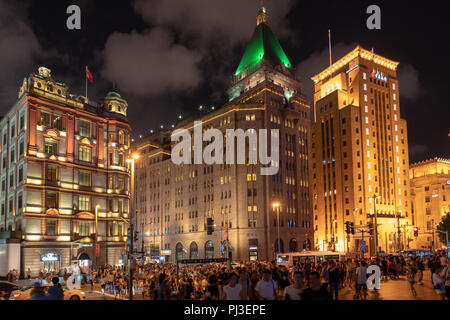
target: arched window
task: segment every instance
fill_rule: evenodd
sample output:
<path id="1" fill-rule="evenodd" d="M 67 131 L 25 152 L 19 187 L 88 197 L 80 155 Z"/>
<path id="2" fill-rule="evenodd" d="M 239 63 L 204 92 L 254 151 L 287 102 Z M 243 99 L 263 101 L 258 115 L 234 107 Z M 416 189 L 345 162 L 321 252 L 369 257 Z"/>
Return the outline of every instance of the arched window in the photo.
<path id="1" fill-rule="evenodd" d="M 182 260 L 183 258 L 183 245 L 181 243 L 177 243 L 176 248 L 176 259 L 178 260 Z"/>
<path id="2" fill-rule="evenodd" d="M 190 245 L 190 259 L 197 259 L 199 258 L 198 251 L 198 244 L 197 246 L 196 242 L 192 242 Z"/>
<path id="3" fill-rule="evenodd" d="M 205 259 L 214 259 L 214 246 L 212 241 L 210 240 L 205 243 Z"/>
<path id="4" fill-rule="evenodd" d="M 125 143 L 125 134 L 123 130 L 120 130 L 118 134 L 118 138 L 119 142 L 120 145 L 124 145 Z"/>

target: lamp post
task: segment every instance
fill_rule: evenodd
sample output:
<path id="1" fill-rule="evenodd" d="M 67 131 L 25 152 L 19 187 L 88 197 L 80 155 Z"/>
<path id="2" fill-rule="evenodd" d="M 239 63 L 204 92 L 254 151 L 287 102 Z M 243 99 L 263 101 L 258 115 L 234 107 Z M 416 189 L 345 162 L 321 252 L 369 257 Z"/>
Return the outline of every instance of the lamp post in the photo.
<path id="1" fill-rule="evenodd" d="M 98 263 L 97 250 L 100 256 L 100 250 L 97 249 L 97 248 L 98 244 L 98 210 L 100 207 L 101 206 L 97 204 L 95 207 L 95 262 L 94 266 L 96 270 L 98 267 Z"/>
<path id="2" fill-rule="evenodd" d="M 397 219 L 397 225 L 398 231 L 397 229 L 398 234 L 397 239 L 398 252 L 399 254 L 402 249 L 401 236 L 401 232 L 400 219 L 403 218 L 402 214 L 400 213 L 398 213 L 396 217 Z"/>
<path id="3" fill-rule="evenodd" d="M 131 165 L 130 176 L 131 181 L 130 182 L 130 229 L 131 235 L 129 253 L 129 294 L 129 300 L 133 300 L 133 289 L 132 291 L 133 285 L 133 255 L 134 247 L 133 249 L 134 236 L 134 232 L 133 219 L 135 212 L 135 162 L 140 158 L 139 154 L 135 153 L 130 158 L 125 161 Z"/>
<path id="4" fill-rule="evenodd" d="M 377 196 L 374 194 L 372 198 L 373 198 L 374 202 L 374 219 L 375 243 L 375 250 L 376 256 L 378 259 L 378 239 L 377 218 L 376 203 L 376 199 L 381 198 L 381 196 Z"/>
<path id="5" fill-rule="evenodd" d="M 277 229 L 278 237 L 277 242 L 278 240 L 278 246 L 276 254 L 279 253 L 280 253 L 281 249 L 280 238 L 280 211 L 279 213 L 280 203 L 278 202 L 274 202 L 272 205 L 274 212 L 276 209 L 277 213 Z M 275 257 L 276 259 L 276 256 Z"/>

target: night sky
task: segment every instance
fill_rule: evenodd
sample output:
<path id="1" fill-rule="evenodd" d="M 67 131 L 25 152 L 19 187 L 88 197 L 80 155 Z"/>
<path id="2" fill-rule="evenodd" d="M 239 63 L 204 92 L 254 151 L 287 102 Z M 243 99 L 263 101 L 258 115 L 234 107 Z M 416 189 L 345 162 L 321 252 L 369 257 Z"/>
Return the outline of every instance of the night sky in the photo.
<path id="1" fill-rule="evenodd" d="M 129 102 L 128 116 L 133 128 L 133 136 L 143 135 L 162 125 L 171 126 L 179 114 L 187 115 L 200 105 L 219 107 L 226 102 L 226 91 L 256 24 L 256 16 L 260 5 L 258 0 L 160 0 L 110 1 L 42 0 L 36 1 L 0 0 L 0 114 L 4 115 L 14 103 L 23 78 L 43 65 L 51 69 L 53 78 L 68 85 L 71 93 L 84 95 L 85 78 L 84 66 L 88 65 L 94 77 L 94 84 L 89 86 L 89 99 L 98 100 L 116 85 L 117 90 Z M 415 162 L 438 156 L 450 158 L 449 89 L 448 73 L 450 69 L 447 30 L 447 12 L 443 9 L 441 1 L 426 1 L 420 6 L 408 1 L 314 1 L 264 0 L 269 16 L 269 22 L 291 62 L 295 65 L 304 85 L 304 93 L 311 102 L 313 83 L 309 78 L 328 66 L 328 28 L 332 29 L 333 61 L 336 61 L 358 44 L 389 59 L 400 62 L 399 74 L 402 117 L 408 121 L 410 161 Z M 379 5 L 382 13 L 382 29 L 373 31 L 366 28 L 366 8 L 373 3 Z M 81 7 L 82 29 L 74 31 L 66 29 L 66 8 L 73 3 Z"/>

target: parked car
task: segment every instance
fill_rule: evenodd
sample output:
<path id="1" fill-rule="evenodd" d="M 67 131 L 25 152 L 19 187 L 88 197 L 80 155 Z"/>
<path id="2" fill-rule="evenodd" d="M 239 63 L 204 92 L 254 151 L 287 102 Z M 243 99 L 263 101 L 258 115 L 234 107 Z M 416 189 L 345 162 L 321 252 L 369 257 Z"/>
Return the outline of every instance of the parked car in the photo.
<path id="1" fill-rule="evenodd" d="M 33 289 L 33 287 L 28 287 L 13 291 L 12 290 L 9 300 L 30 300 L 31 298 L 31 293 Z M 86 300 L 86 293 L 80 290 L 63 288 L 64 296 L 64 300 Z M 48 289 L 52 286 L 50 285 L 42 285 L 45 289 L 45 293 L 47 293 Z"/>
<path id="2" fill-rule="evenodd" d="M 13 283 L 6 281 L 0 281 L 0 292 L 3 292 L 5 295 L 5 297 L 9 297 L 11 293 L 12 292 L 20 289 L 20 287 Z"/>

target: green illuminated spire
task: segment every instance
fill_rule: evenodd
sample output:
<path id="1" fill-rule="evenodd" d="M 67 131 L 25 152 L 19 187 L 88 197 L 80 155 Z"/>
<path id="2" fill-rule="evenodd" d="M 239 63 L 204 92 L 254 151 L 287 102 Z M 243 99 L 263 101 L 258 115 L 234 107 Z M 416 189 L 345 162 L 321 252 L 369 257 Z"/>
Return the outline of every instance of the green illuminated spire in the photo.
<path id="1" fill-rule="evenodd" d="M 273 66 L 278 65 L 283 65 L 288 68 L 292 68 L 292 65 L 289 60 L 267 22 L 268 16 L 264 7 L 262 7 L 257 18 L 257 26 L 254 32 L 245 52 L 235 73 L 235 76 L 240 75 L 244 70 L 253 68 L 257 65 L 264 59 L 271 63 Z"/>

